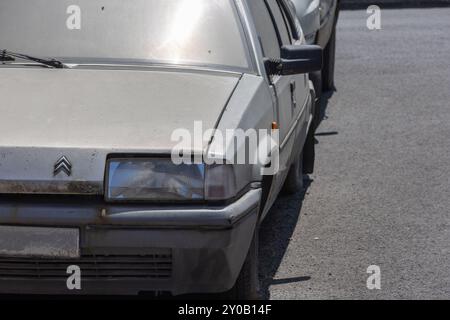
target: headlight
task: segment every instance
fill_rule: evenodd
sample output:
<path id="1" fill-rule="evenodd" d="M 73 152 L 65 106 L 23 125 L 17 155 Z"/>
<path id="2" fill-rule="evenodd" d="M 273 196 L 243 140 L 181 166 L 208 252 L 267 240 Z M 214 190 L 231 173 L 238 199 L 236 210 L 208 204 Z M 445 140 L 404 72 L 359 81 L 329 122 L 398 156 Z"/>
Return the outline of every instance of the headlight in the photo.
<path id="1" fill-rule="evenodd" d="M 112 159 L 108 161 L 107 182 L 107 188 L 106 193 L 107 199 L 115 201 L 128 200 L 167 201 L 200 200 L 204 199 L 204 182 L 205 174 L 204 165 L 174 165 L 170 159 Z"/>
<path id="2" fill-rule="evenodd" d="M 233 198 L 237 193 L 237 189 L 235 175 L 232 165 L 213 165 L 211 166 L 207 166 L 205 181 L 205 196 L 207 200 L 221 200 Z"/>
<path id="3" fill-rule="evenodd" d="M 131 159 L 110 159 L 107 164 L 106 188 L 105 192 L 107 201 L 186 201 L 219 200 L 229 199 L 236 195 L 236 185 L 233 171 L 231 166 L 223 165 L 217 165 L 209 167 L 203 164 L 187 164 L 175 165 L 170 159 L 146 158 L 133 158 Z"/>

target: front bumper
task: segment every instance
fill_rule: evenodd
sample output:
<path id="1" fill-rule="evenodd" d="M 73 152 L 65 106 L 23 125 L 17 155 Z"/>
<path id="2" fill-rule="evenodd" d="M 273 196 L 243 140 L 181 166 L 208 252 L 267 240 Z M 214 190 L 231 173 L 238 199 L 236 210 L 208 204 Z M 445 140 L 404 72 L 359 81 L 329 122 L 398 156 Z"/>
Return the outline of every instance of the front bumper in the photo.
<path id="1" fill-rule="evenodd" d="M 8 257 L 0 257 L 0 293 L 33 294 L 137 294 L 148 291 L 161 291 L 175 294 L 224 292 L 234 285 L 247 254 L 258 219 L 261 189 L 253 189 L 229 206 L 217 207 L 199 206 L 195 208 L 180 207 L 148 207 L 144 208 L 140 205 L 107 205 L 99 201 L 78 201 L 39 199 L 12 199 L 8 197 L 0 198 L 0 225 L 27 226 L 75 227 L 80 229 L 81 258 L 73 260 L 23 259 L 15 259 Z M 66 285 L 67 277 L 66 268 L 71 265 L 79 265 L 81 270 L 81 290 L 69 290 Z"/>

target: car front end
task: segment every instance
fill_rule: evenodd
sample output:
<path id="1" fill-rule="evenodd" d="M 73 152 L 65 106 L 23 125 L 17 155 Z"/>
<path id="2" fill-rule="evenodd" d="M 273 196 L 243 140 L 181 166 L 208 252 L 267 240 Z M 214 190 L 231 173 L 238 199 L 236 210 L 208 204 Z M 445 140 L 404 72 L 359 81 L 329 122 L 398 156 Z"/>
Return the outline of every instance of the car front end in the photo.
<path id="1" fill-rule="evenodd" d="M 251 172 L 230 164 L 174 163 L 172 153 L 181 137 L 174 134 L 178 131 L 196 136 L 195 122 L 201 122 L 205 129 L 215 129 L 226 108 L 233 104 L 234 93 L 241 92 L 251 101 L 264 80 L 252 74 L 253 67 L 234 1 L 198 1 L 194 6 L 190 2 L 138 0 L 133 6 L 125 6 L 122 1 L 115 0 L 106 5 L 99 1 L 80 1 L 78 8 L 65 1 L 47 0 L 31 10 L 24 10 L 28 1 L 19 0 L 0 3 L 0 31 L 3 53 L 0 71 L 0 222 L 0 293 L 30 294 L 138 294 L 144 292 L 168 292 L 172 294 L 222 292 L 229 290 L 235 283 L 250 247 L 260 211 L 261 185 Z M 210 130 L 198 144 L 189 145 L 193 154 L 203 154 L 215 131 Z M 71 287 L 72 270 L 79 271 L 82 284 Z M 227 49 L 215 35 L 219 32 L 230 39 Z M 204 10 L 218 19 L 200 19 Z M 133 15 L 137 20 L 129 24 L 118 23 Z M 259 122 L 272 123 L 266 119 L 255 119 L 253 126 Z M 88 12 L 79 23 L 76 16 Z M 246 109 L 240 94 L 239 107 Z M 56 57 L 46 60 L 29 57 Z M 8 53 L 21 51 L 28 55 Z"/>

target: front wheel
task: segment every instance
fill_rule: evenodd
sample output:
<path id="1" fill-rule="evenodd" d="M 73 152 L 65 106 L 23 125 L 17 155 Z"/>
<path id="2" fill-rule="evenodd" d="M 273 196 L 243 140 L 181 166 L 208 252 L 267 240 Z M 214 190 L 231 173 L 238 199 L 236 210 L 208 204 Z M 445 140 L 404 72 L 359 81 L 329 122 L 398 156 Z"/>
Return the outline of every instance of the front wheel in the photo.
<path id="1" fill-rule="evenodd" d="M 309 76 L 314 86 L 315 92 L 315 100 L 313 106 L 313 118 L 312 127 L 314 132 L 316 131 L 322 119 L 321 101 L 322 91 L 322 74 L 319 70 L 319 72 L 315 72 L 310 74 Z"/>
<path id="2" fill-rule="evenodd" d="M 322 73 L 322 87 L 323 91 L 331 91 L 335 89 L 334 83 L 335 65 L 336 40 L 336 27 L 334 27 L 332 34 L 328 43 L 324 50 L 323 56 L 324 62 Z"/>
<path id="3" fill-rule="evenodd" d="M 315 137 L 315 130 L 314 128 L 310 128 L 305 144 L 303 153 L 304 153 L 302 166 L 303 172 L 301 173 L 306 174 L 310 174 L 314 173 L 315 163 L 315 146 L 316 142 Z"/>

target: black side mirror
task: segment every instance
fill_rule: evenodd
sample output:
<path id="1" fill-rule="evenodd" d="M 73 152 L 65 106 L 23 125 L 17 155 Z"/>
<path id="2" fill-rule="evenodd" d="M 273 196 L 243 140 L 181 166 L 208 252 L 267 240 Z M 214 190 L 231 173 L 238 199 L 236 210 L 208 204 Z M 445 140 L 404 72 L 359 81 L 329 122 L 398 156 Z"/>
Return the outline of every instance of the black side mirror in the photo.
<path id="1" fill-rule="evenodd" d="M 323 64 L 323 58 L 322 47 L 315 45 L 286 45 L 281 48 L 281 59 L 277 60 L 267 59 L 265 62 L 266 68 L 269 74 L 288 75 L 312 73 L 313 72 L 322 70 Z"/>

